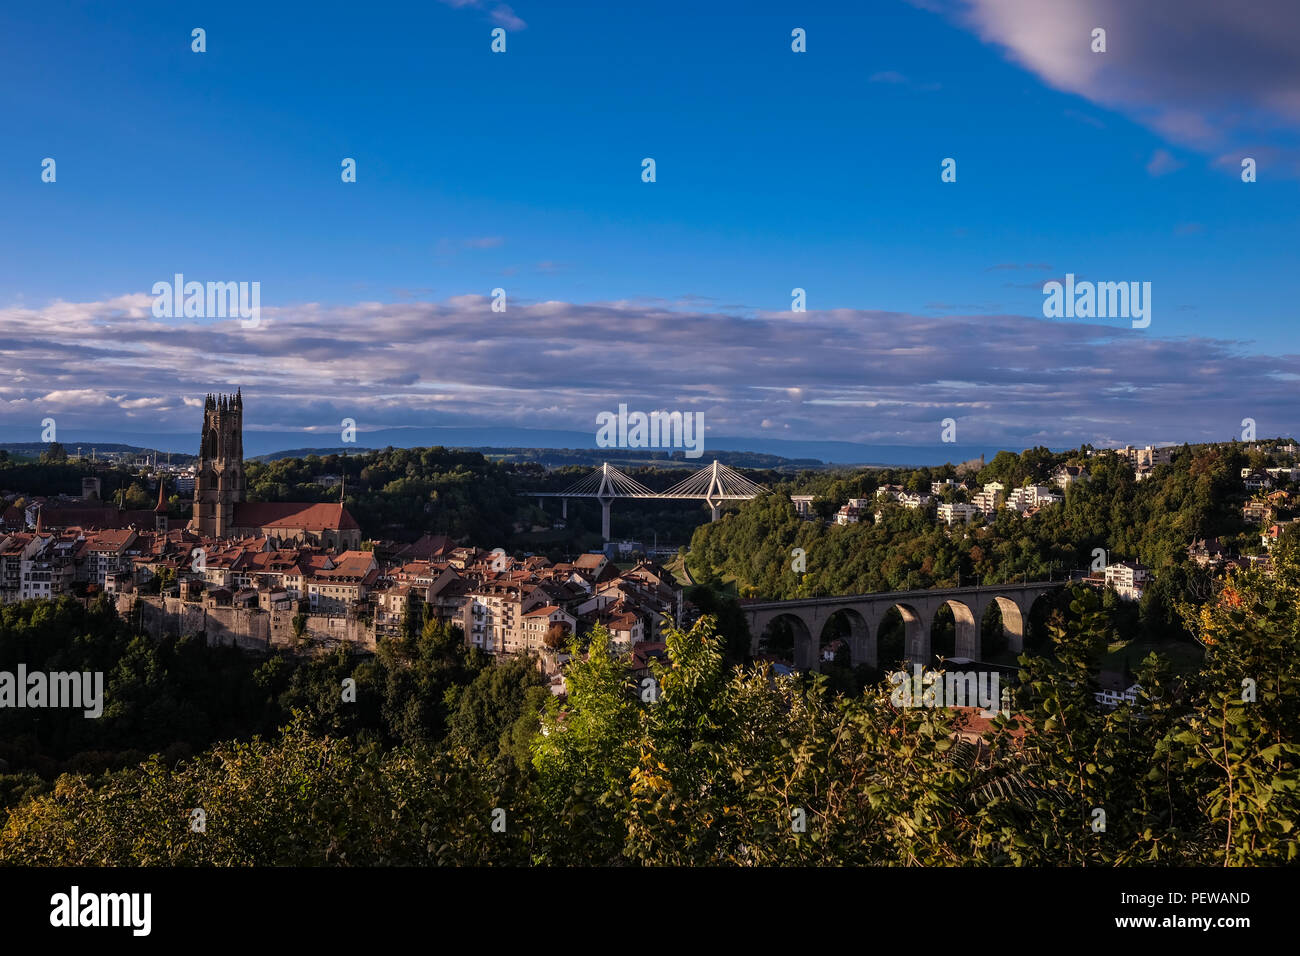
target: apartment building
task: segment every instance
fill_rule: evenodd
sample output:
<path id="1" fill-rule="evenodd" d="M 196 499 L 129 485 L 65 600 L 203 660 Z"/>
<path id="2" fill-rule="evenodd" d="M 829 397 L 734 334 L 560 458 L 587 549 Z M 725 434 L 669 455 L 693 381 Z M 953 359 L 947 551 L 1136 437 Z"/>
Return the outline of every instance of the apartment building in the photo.
<path id="1" fill-rule="evenodd" d="M 991 515 L 1003 504 L 1006 486 L 999 482 L 991 482 L 984 485 L 982 491 L 972 496 L 971 502 L 984 514 Z"/>
<path id="2" fill-rule="evenodd" d="M 1149 445 L 1142 448 L 1127 446 L 1115 453 L 1125 458 L 1136 468 L 1142 467 L 1153 468 L 1158 465 L 1166 465 L 1172 463 L 1174 453 L 1177 449 L 1176 446 L 1170 446 L 1158 447 Z"/>
<path id="3" fill-rule="evenodd" d="M 139 536 L 133 529 L 100 531 L 85 539 L 77 559 L 84 562 L 86 580 L 103 588 L 108 574 L 129 573 L 133 567 L 131 549 Z"/>
<path id="4" fill-rule="evenodd" d="M 525 645 L 524 637 L 517 630 L 523 611 L 524 585 L 506 580 L 501 582 L 489 581 L 472 588 L 467 593 L 468 603 L 466 607 L 469 624 L 466 634 L 467 642 L 489 653 L 516 653 Z"/>
<path id="5" fill-rule="evenodd" d="M 577 618 L 559 606 L 548 604 L 523 613 L 520 619 L 522 626 L 519 636 L 520 646 L 512 647 L 508 645 L 507 653 L 518 652 L 541 654 L 548 650 L 558 649 L 577 629 Z M 561 643 L 554 648 L 547 647 L 546 637 L 553 629 L 561 636 Z"/>
<path id="6" fill-rule="evenodd" d="M 8 603 L 21 600 L 23 563 L 37 558 L 48 545 L 50 539 L 32 533 L 20 532 L 0 537 L 0 603 Z"/>
<path id="7" fill-rule="evenodd" d="M 375 584 L 379 576 L 378 565 L 372 552 L 348 550 L 341 553 L 333 562 L 333 567 L 317 571 L 310 577 L 305 579 L 305 595 L 313 612 L 328 614 L 342 614 L 366 598 L 369 588 Z"/>
<path id="8" fill-rule="evenodd" d="M 1031 509 L 1062 502 L 1061 496 L 1054 494 L 1048 486 L 1032 484 L 1013 489 L 1007 501 L 1007 506 L 1020 513 Z"/>
<path id="9" fill-rule="evenodd" d="M 1113 588 L 1123 600 L 1139 600 L 1150 578 L 1150 569 L 1138 562 L 1125 561 L 1108 564 L 1104 572 L 1105 584 Z"/>
<path id="10" fill-rule="evenodd" d="M 958 502 L 951 503 L 941 502 L 937 508 L 937 518 L 949 526 L 960 520 L 967 524 L 980 514 L 980 510 L 976 505 Z"/>

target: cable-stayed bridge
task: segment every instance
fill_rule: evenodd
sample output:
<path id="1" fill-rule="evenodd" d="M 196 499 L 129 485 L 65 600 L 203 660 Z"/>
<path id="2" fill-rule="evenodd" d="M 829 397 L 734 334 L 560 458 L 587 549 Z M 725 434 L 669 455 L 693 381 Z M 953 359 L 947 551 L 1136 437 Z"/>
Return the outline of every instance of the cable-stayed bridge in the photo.
<path id="1" fill-rule="evenodd" d="M 571 498 L 595 498 L 602 504 L 602 536 L 607 543 L 610 539 L 610 507 L 616 498 L 665 499 L 690 499 L 706 501 L 711 506 L 713 522 L 720 517 L 722 505 L 728 501 L 749 500 L 767 492 L 766 488 L 748 479 L 734 469 L 715 460 L 712 464 L 701 469 L 664 491 L 656 492 L 646 487 L 607 462 L 594 472 L 560 492 L 519 492 L 520 496 L 539 498 L 557 498 L 562 499 L 562 515 L 567 518 L 567 500 Z"/>

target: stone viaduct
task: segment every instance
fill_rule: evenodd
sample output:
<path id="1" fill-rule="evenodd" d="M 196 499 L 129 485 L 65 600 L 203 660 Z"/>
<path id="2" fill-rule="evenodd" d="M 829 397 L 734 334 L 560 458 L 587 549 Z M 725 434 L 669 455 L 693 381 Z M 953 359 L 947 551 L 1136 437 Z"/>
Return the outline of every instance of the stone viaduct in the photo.
<path id="1" fill-rule="evenodd" d="M 852 665 L 867 664 L 878 667 L 877 640 L 881 624 L 891 608 L 897 608 L 905 623 L 905 656 L 914 663 L 929 664 L 932 623 L 940 607 L 947 604 L 952 610 L 956 624 L 955 657 L 980 660 L 980 625 L 990 604 L 998 604 L 1009 647 L 1016 652 L 1023 650 L 1025 623 L 1035 600 L 1065 585 L 1063 581 L 1022 583 L 800 599 L 742 603 L 751 634 L 751 651 L 758 654 L 760 637 L 770 625 L 781 618 L 789 621 L 795 633 L 795 667 L 801 670 L 818 670 L 823 632 L 831 618 L 839 613 L 847 622 L 849 633 L 846 639 Z"/>

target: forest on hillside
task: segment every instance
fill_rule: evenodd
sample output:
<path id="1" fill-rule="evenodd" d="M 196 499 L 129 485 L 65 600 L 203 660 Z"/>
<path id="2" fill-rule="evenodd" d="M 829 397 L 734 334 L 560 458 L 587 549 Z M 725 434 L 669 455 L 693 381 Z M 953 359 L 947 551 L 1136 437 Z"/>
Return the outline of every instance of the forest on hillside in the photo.
<path id="1" fill-rule="evenodd" d="M 791 494 L 816 495 L 812 507 L 827 517 L 851 497 L 874 499 L 877 487 L 892 482 L 929 495 L 931 482 L 956 477 L 953 467 L 860 472 L 849 475 L 808 475 L 776 485 L 775 492 L 716 522 L 696 529 L 687 560 L 693 577 L 701 581 L 732 581 L 741 595 L 776 599 L 1057 578 L 1094 567 L 1099 549 L 1107 562 L 1136 559 L 1156 572 L 1139 608 L 1143 628 L 1154 638 L 1171 638 L 1188 633 L 1176 610 L 1180 601 L 1203 601 L 1210 592 L 1209 573 L 1187 560 L 1187 548 L 1195 539 L 1214 536 L 1244 552 L 1260 552 L 1260 524 L 1243 521 L 1240 508 L 1247 498 L 1239 473 L 1252 459 L 1244 450 L 1227 445 L 1179 449 L 1171 464 L 1157 466 L 1147 480 L 1136 482 L 1132 467 L 1116 456 L 1030 449 L 1019 455 L 1003 451 L 973 477 L 981 484 L 998 480 L 1011 488 L 1030 482 L 1045 483 L 1058 464 L 1086 464 L 1091 480 L 1070 485 L 1061 504 L 1049 505 L 1028 518 L 1002 508 L 988 525 L 944 525 L 922 510 L 910 510 L 892 502 L 881 505 L 882 521 L 843 525 L 801 519 L 788 499 Z M 800 573 L 791 555 L 802 548 L 806 571 Z"/>

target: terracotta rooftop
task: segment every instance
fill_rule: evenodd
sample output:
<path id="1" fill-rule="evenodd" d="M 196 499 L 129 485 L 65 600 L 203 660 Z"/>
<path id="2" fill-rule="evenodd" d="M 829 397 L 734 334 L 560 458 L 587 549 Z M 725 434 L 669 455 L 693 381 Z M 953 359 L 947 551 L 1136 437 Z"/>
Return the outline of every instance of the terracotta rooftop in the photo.
<path id="1" fill-rule="evenodd" d="M 332 530 L 357 530 L 360 526 L 342 503 L 244 502 L 234 504 L 233 526 L 241 528 L 300 529 L 304 531 L 317 532 Z"/>

